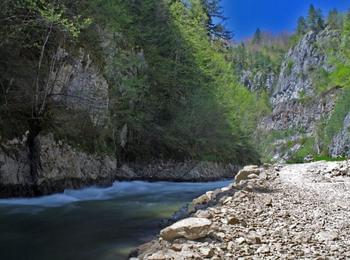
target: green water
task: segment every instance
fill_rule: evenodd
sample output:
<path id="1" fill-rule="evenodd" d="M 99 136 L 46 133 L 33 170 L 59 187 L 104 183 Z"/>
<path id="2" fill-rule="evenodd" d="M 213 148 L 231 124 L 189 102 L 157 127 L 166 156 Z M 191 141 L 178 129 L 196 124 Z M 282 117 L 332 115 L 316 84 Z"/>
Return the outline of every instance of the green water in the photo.
<path id="1" fill-rule="evenodd" d="M 9 260 L 71 260 L 75 259 L 94 260 L 125 259 L 131 250 L 141 244 L 148 241 L 158 233 L 160 229 L 159 223 L 161 219 L 170 217 L 176 210 L 204 192 L 228 185 L 229 182 L 194 183 L 178 183 L 160 182 L 156 183 L 138 182 L 116 183 L 110 188 L 90 188 L 76 191 L 68 190 L 61 194 L 29 199 L 14 199 L 0 200 L 0 259 Z"/>

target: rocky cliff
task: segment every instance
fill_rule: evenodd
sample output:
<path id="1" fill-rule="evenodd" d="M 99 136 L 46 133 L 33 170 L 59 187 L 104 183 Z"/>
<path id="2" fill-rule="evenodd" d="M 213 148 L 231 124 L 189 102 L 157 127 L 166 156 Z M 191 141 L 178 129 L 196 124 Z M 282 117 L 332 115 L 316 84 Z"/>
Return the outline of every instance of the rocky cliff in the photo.
<path id="1" fill-rule="evenodd" d="M 54 93 L 56 101 L 61 102 L 73 109 L 86 111 L 95 125 L 103 125 L 108 119 L 109 87 L 107 82 L 99 68 L 92 60 L 88 52 L 80 48 L 78 55 L 73 56 L 70 53 L 63 49 L 59 49 L 58 53 L 59 61 L 64 64 L 59 71 L 55 71 L 51 77 L 56 79 Z"/>
<path id="2" fill-rule="evenodd" d="M 64 143 L 61 141 L 56 141 L 51 133 L 48 135 L 39 137 L 39 141 L 41 146 L 40 161 L 40 165 L 37 179 L 33 181 L 30 171 L 30 161 L 28 155 L 28 148 L 26 144 L 26 136 L 9 141 L 3 141 L 0 145 L 0 197 L 35 196 L 49 194 L 56 192 L 61 192 L 68 188 L 79 188 L 91 185 L 111 185 L 114 181 L 131 180 L 174 181 L 209 181 L 232 177 L 232 174 L 239 170 L 238 166 L 220 164 L 207 162 L 198 162 L 192 161 L 182 162 L 168 161 L 166 162 L 156 161 L 152 163 L 142 163 L 124 164 L 117 168 L 117 160 L 113 157 L 105 155 L 88 154 Z"/>
<path id="3" fill-rule="evenodd" d="M 316 94 L 316 83 L 313 77 L 318 70 L 323 69 L 329 73 L 333 68 L 329 65 L 327 58 L 327 53 L 324 51 L 328 44 L 340 37 L 339 33 L 336 31 L 326 29 L 318 33 L 311 31 L 304 36 L 297 45 L 288 51 L 281 66 L 280 73 L 273 92 L 271 100 L 273 105 L 294 100 L 299 100 L 305 97 Z"/>
<path id="4" fill-rule="evenodd" d="M 41 147 L 40 160 L 41 164 L 39 168 L 38 178 L 33 182 L 30 172 L 30 166 L 25 135 L 22 140 L 16 139 L 3 143 L 0 150 L 0 197 L 17 196 L 33 196 L 63 191 L 66 188 L 78 188 L 86 185 L 103 184 L 109 184 L 115 179 L 116 169 L 116 161 L 113 157 L 106 156 L 90 155 L 79 151 L 68 145 L 64 144 L 60 141 L 56 142 L 52 135 L 38 137 Z"/>
<path id="5" fill-rule="evenodd" d="M 304 35 L 298 43 L 287 52 L 281 65 L 279 75 L 262 75 L 258 74 L 254 77 L 264 80 L 248 80 L 245 72 L 241 77 L 243 83 L 251 90 L 256 91 L 262 88 L 269 90 L 272 113 L 261 120 L 256 133 L 258 139 L 262 144 L 262 152 L 265 158 L 278 161 L 301 160 L 295 157 L 322 153 L 322 146 L 329 146 L 325 149 L 330 157 L 349 156 L 349 149 L 348 118 L 344 118 L 343 128 L 339 129 L 339 133 L 331 137 L 332 141 L 327 144 L 321 132 L 323 127 L 327 126 L 329 120 L 333 113 L 338 98 L 342 92 L 341 87 L 328 85 L 326 89 L 322 90 L 320 85 L 325 83 L 320 80 L 320 74 L 330 74 L 333 69 L 329 58 L 328 49 L 337 46 L 340 40 L 340 32 L 335 30 L 326 29 L 320 32 L 311 31 Z"/>

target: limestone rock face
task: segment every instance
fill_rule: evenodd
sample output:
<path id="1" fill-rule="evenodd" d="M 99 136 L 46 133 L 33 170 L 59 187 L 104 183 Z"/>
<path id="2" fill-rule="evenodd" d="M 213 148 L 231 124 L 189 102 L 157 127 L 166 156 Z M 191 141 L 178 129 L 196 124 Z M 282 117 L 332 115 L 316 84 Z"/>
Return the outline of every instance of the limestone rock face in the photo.
<path id="1" fill-rule="evenodd" d="M 329 30 L 325 30 L 319 33 L 312 31 L 306 34 L 303 38 L 294 48 L 290 49 L 283 62 L 275 90 L 273 94 L 272 101 L 274 105 L 296 99 L 300 99 L 303 96 L 310 96 L 314 94 L 313 78 L 309 76 L 314 70 L 322 68 L 327 71 L 330 71 L 331 69 L 327 62 L 327 57 L 323 51 L 319 46 L 333 38 L 338 36 L 338 32 Z"/>
<path id="2" fill-rule="evenodd" d="M 77 151 L 68 145 L 57 143 L 54 141 L 52 136 L 41 137 L 41 154 L 42 168 L 39 174 L 39 184 L 48 179 L 52 180 L 69 179 L 90 179 L 90 181 L 107 178 L 112 178 L 112 176 L 116 170 L 116 162 L 114 158 L 107 156 L 90 155 L 86 153 Z"/>
<path id="3" fill-rule="evenodd" d="M 79 151 L 68 145 L 55 141 L 52 135 L 39 136 L 41 148 L 40 158 L 41 166 L 38 172 L 37 179 L 33 182 L 30 172 L 30 163 L 28 155 L 28 149 L 24 139 L 16 142 L 7 142 L 0 147 L 0 197 L 27 196 L 43 195 L 55 192 L 60 192 L 67 188 L 77 188 L 88 185 L 99 184 L 111 184 L 116 177 L 116 160 L 108 156 L 101 156 L 89 154 Z"/>
<path id="4" fill-rule="evenodd" d="M 280 68 L 278 79 L 276 80 L 272 90 L 270 100 L 272 107 L 272 113 L 268 116 L 262 119 L 257 129 L 257 136 L 274 136 L 274 133 L 278 133 L 276 137 L 273 137 L 271 143 L 264 153 L 266 157 L 271 159 L 276 162 L 288 162 L 303 146 L 303 140 L 308 139 L 314 143 L 312 148 L 315 153 L 320 153 L 321 147 L 324 143 L 322 135 L 319 135 L 321 122 L 327 123 L 334 109 L 338 96 L 341 95 L 341 89 L 336 86 L 321 94 L 317 89 L 320 83 L 319 78 L 325 73 L 330 73 L 334 68 L 329 61 L 328 54 L 326 50 L 330 47 L 338 46 L 341 38 L 338 31 L 327 28 L 319 32 L 309 31 L 300 41 L 300 42 L 290 49 L 284 58 Z M 350 123 L 349 118 L 345 118 L 343 129 L 335 136 L 334 136 L 329 148 L 329 155 L 335 157 L 340 155 L 345 156 L 350 155 L 350 137 L 347 130 Z"/>
<path id="5" fill-rule="evenodd" d="M 335 136 L 334 137 L 330 146 L 329 152 L 332 157 L 345 156 L 350 157 L 350 110 L 349 112 L 345 118 L 343 123 L 343 127 L 339 133 Z"/>
<path id="6" fill-rule="evenodd" d="M 218 163 L 210 162 L 193 161 L 189 160 L 189 161 L 180 162 L 172 161 L 157 161 L 147 164 L 140 164 L 136 163 L 122 166 L 118 173 L 118 176 L 122 176 L 126 179 L 139 180 L 178 181 L 211 181 L 232 178 L 232 172 L 238 172 L 238 166 L 231 164 L 227 165 Z"/>
<path id="7" fill-rule="evenodd" d="M 64 49 L 60 49 L 58 55 L 62 61 L 65 61 L 62 69 L 55 73 L 51 78 L 57 78 L 55 86 L 56 101 L 61 102 L 74 109 L 86 111 L 95 125 L 103 125 L 108 117 L 109 89 L 107 81 L 102 74 L 102 73 L 92 61 L 89 54 L 82 49 L 80 49 L 78 56 L 74 57 Z"/>
<path id="8" fill-rule="evenodd" d="M 204 218 L 195 218 L 191 217 L 193 218 L 187 218 L 177 222 L 174 224 L 166 228 L 161 231 L 160 236 L 164 239 L 170 241 L 175 239 L 176 238 L 185 238 L 190 240 L 194 240 L 205 237 L 209 234 L 211 223 L 212 222 L 208 219 Z"/>
<path id="9" fill-rule="evenodd" d="M 137 164 L 121 165 L 118 169 L 116 159 L 112 156 L 91 154 L 78 150 L 71 146 L 66 144 L 61 141 L 56 141 L 51 133 L 47 135 L 38 137 L 41 148 L 40 155 L 40 160 L 41 166 L 35 181 L 31 176 L 29 154 L 25 136 L 21 139 L 0 142 L 0 197 L 34 196 L 60 192 L 68 188 L 79 188 L 91 185 L 109 185 L 118 180 L 143 180 L 166 181 L 208 181 L 232 178 L 232 173 L 237 171 L 237 166 L 231 165 L 224 165 L 216 163 L 191 161 L 181 162 L 172 161 L 160 162 L 156 162 L 148 164 Z M 199 204 L 203 204 L 211 199 L 212 194 L 208 193 Z"/>
<path id="10" fill-rule="evenodd" d="M 278 76 L 276 76 L 275 72 L 271 71 L 270 70 L 267 74 L 260 71 L 256 72 L 258 73 L 253 73 L 250 71 L 245 70 L 242 73 L 240 80 L 242 84 L 252 91 L 258 91 L 262 89 L 266 90 L 269 94 L 270 93 L 272 92 L 278 78 Z"/>
<path id="11" fill-rule="evenodd" d="M 237 183 L 241 182 L 240 181 L 249 179 L 249 176 L 253 174 L 258 175 L 259 175 L 261 171 L 258 166 L 254 165 L 249 165 L 251 166 L 246 166 L 241 170 L 238 173 L 235 177 L 236 184 Z"/>
<path id="12" fill-rule="evenodd" d="M 334 108 L 335 103 L 339 89 L 336 88 L 326 93 L 317 100 L 310 101 L 309 103 L 305 103 L 301 101 L 296 99 L 283 102 L 276 104 L 274 107 L 271 115 L 267 117 L 263 118 L 258 128 L 265 131 L 282 131 L 290 129 L 303 129 L 305 133 L 313 133 L 316 129 L 317 124 L 322 118 L 326 118 L 330 115 Z"/>

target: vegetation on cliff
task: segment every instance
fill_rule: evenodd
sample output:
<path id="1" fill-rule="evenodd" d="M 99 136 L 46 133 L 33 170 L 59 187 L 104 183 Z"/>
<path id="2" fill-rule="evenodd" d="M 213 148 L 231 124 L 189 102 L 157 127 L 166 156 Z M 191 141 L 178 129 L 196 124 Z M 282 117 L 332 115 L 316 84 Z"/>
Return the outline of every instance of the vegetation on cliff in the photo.
<path id="1" fill-rule="evenodd" d="M 293 34 L 287 34 L 273 35 L 258 29 L 251 39 L 231 48 L 230 57 L 234 64 L 234 71 L 241 79 L 242 83 L 252 91 L 268 96 L 272 103 L 272 117 L 270 123 L 274 122 L 275 126 L 263 133 L 257 131 L 255 136 L 264 160 L 269 160 L 276 156 L 284 156 L 289 162 L 303 162 L 306 156 L 311 155 L 315 158 L 330 159 L 331 156 L 346 156 L 349 152 L 346 147 L 347 137 L 344 129 L 346 116 L 350 113 L 348 88 L 349 84 L 348 52 L 350 48 L 347 44 L 349 29 L 349 16 L 333 8 L 325 18 L 320 10 L 311 5 L 306 18 L 300 17 L 297 23 L 296 30 Z M 280 93 L 287 100 L 291 100 L 290 106 L 285 106 L 286 112 L 280 105 Z M 321 119 L 311 113 L 316 113 L 317 107 L 324 110 Z M 334 108 L 328 109 L 331 103 L 335 103 Z M 304 121 L 303 117 L 309 118 L 308 123 Z M 335 97 L 331 96 L 336 92 L 338 93 Z M 298 111 L 303 114 L 298 116 Z M 337 152 L 332 151 L 337 147 Z"/>
<path id="2" fill-rule="evenodd" d="M 0 34 L 2 39 L 0 51 L 3 58 L 0 64 L 0 122 L 2 139 L 8 139 L 28 135 L 29 154 L 32 161 L 33 177 L 40 164 L 40 145 L 36 139 L 39 134 L 53 132 L 56 137 L 86 152 L 113 155 L 120 161 L 145 161 L 155 159 L 192 159 L 231 162 L 242 164 L 259 160 L 258 148 L 252 144 L 253 136 L 260 143 L 267 143 L 256 135 L 255 130 L 261 118 L 271 112 L 269 99 L 275 90 L 275 85 L 287 52 L 293 46 L 310 31 L 334 30 L 341 33 L 343 40 L 316 47 L 323 50 L 333 68 L 331 72 L 321 67 L 309 74 L 318 96 L 335 87 L 343 88 L 344 95 L 339 98 L 329 121 L 321 123 L 317 138 L 322 138 L 326 150 L 333 137 L 341 128 L 348 111 L 347 88 L 349 84 L 348 51 L 349 18 L 333 9 L 325 20 L 320 10 L 311 6 L 307 17 L 299 18 L 295 34 L 273 35 L 257 29 L 252 39 L 237 45 L 230 42 L 231 33 L 222 25 L 225 19 L 218 0 L 193 0 L 189 1 L 153 0 L 121 1 L 83 0 L 79 1 L 21 0 L 12 1 L 6 0 L 1 5 L 0 17 L 1 23 Z M 71 85 L 67 69 L 74 59 L 80 59 L 81 67 L 91 63 L 107 83 L 107 118 L 96 123 L 87 109 L 79 108 L 65 101 L 75 86 Z M 303 154 L 313 153 L 310 139 L 301 150 Z M 293 70 L 294 60 L 289 60 L 284 71 Z M 309 102 L 306 93 L 299 93 L 301 102 Z"/>
<path id="3" fill-rule="evenodd" d="M 89 152 L 113 154 L 121 161 L 161 159 L 193 159 L 232 162 L 242 164 L 257 161 L 259 156 L 250 139 L 259 117 L 267 109 L 266 98 L 261 98 L 259 94 L 252 93 L 238 83 L 237 77 L 232 73 L 234 65 L 227 49 L 230 32 L 221 24 L 224 19 L 218 1 L 212 0 L 171 1 L 167 0 L 106 1 L 98 0 L 71 1 L 29 0 L 5 1 L 1 5 L 0 17 L 1 23 L 0 34 L 2 39 L 0 51 L 3 58 L 0 64 L 0 117 L 1 135 L 3 139 L 10 139 L 27 133 L 34 181 L 37 169 L 40 165 L 40 145 L 36 139 L 39 134 L 53 132 L 58 138 Z M 84 109 L 76 109 L 65 101 L 64 96 L 69 95 L 70 84 L 69 79 L 58 89 L 58 83 L 72 59 L 78 58 L 82 52 L 86 53 L 108 83 L 108 119 L 97 125 Z M 90 61 L 82 59 L 82 65 Z"/>

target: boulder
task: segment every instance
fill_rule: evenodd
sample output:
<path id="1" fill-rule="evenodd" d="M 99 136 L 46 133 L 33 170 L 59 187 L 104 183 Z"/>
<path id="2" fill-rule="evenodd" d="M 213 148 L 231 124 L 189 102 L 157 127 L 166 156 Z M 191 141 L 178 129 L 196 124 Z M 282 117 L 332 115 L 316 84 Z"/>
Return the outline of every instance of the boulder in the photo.
<path id="1" fill-rule="evenodd" d="M 304 158 L 304 162 L 308 163 L 313 161 L 314 159 L 312 155 L 308 155 Z"/>
<path id="2" fill-rule="evenodd" d="M 232 225 L 236 225 L 240 223 L 240 221 L 236 216 L 230 215 L 228 218 L 227 216 L 227 220 L 228 224 Z"/>
<path id="3" fill-rule="evenodd" d="M 336 232 L 330 231 L 323 231 L 319 232 L 316 236 L 317 240 L 322 241 L 334 241 L 339 239 L 338 234 Z"/>
<path id="4" fill-rule="evenodd" d="M 185 238 L 191 240 L 195 240 L 201 238 L 203 238 L 207 236 L 210 230 L 210 227 L 212 223 L 209 219 L 203 218 L 196 218 L 190 217 L 192 218 L 187 218 L 177 222 L 174 224 L 162 230 L 161 229 L 160 236 L 165 240 L 169 241 L 173 240 L 177 238 Z"/>
<path id="5" fill-rule="evenodd" d="M 238 173 L 235 177 L 236 184 L 237 183 L 241 182 L 240 181 L 249 179 L 248 176 L 253 175 L 259 175 L 261 171 L 259 167 L 255 165 L 249 165 L 251 166 L 246 166 L 241 170 Z"/>
<path id="6" fill-rule="evenodd" d="M 165 260 L 169 258 L 164 254 L 164 253 L 160 251 L 161 252 L 157 252 L 148 257 L 147 256 L 147 260 Z"/>
<path id="7" fill-rule="evenodd" d="M 205 204 L 209 202 L 210 200 L 209 196 L 206 194 L 205 194 L 201 195 L 201 196 L 197 198 L 192 201 L 192 205 L 195 206 Z"/>

